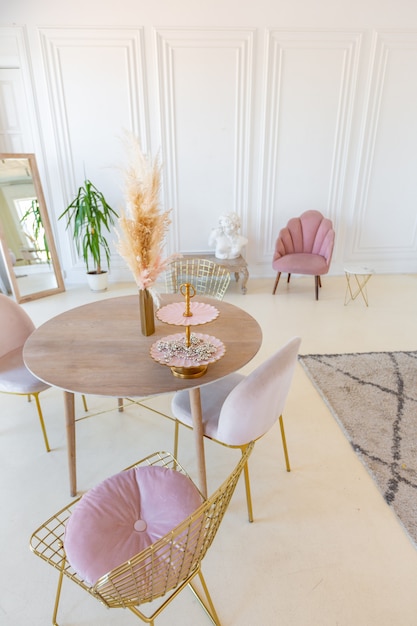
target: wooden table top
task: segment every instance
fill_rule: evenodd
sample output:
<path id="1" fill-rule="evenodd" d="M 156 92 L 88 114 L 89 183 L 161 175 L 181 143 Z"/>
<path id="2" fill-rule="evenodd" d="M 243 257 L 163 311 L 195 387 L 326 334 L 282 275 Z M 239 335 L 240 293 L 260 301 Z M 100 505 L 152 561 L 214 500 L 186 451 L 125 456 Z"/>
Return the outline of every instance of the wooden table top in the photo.
<path id="1" fill-rule="evenodd" d="M 154 342 L 166 336 L 180 332 L 184 327 L 168 325 L 155 318 L 155 333 L 147 338 L 140 333 L 139 297 L 135 295 L 113 298 L 95 302 L 69 310 L 51 319 L 36 329 L 26 342 L 24 349 L 24 358 L 26 365 L 33 374 L 50 385 L 75 393 L 120 397 L 139 397 L 169 392 L 204 385 L 239 369 L 251 360 L 259 350 L 262 340 L 262 331 L 257 321 L 250 315 L 238 307 L 225 302 L 199 296 L 198 301 L 207 302 L 218 308 L 220 314 L 215 321 L 193 328 L 193 331 L 215 336 L 225 344 L 226 354 L 218 361 L 209 365 L 206 373 L 198 379 L 181 379 L 174 376 L 169 367 L 159 364 L 150 356 L 149 351 Z M 162 305 L 182 299 L 177 295 L 162 295 Z"/>

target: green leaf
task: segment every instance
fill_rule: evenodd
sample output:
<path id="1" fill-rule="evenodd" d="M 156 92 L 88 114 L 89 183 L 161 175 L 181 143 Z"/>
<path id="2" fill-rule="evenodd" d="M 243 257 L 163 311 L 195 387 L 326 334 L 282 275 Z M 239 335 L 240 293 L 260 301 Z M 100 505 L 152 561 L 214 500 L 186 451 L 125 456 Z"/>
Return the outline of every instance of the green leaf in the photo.
<path id="1" fill-rule="evenodd" d="M 71 227 L 78 254 L 82 253 L 83 259 L 88 270 L 92 258 L 97 271 L 101 271 L 101 258 L 103 253 L 109 268 L 111 255 L 109 245 L 102 232 L 106 231 L 110 232 L 110 228 L 118 217 L 117 213 L 107 202 L 103 194 L 94 185 L 90 180 L 86 179 L 83 186 L 79 187 L 77 195 L 57 219 L 66 218 L 66 228 Z"/>

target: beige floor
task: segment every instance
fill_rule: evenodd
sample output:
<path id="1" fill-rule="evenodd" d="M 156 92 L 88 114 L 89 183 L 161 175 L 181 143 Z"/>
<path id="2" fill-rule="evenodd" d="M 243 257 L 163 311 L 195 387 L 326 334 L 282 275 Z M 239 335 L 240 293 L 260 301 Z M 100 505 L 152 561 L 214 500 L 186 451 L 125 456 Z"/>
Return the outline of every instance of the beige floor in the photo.
<path id="1" fill-rule="evenodd" d="M 298 364 L 285 414 L 292 473 L 285 473 L 278 427 L 257 443 L 250 462 L 255 516 L 254 524 L 247 523 L 243 487 L 239 485 L 218 535 L 205 561 L 205 575 L 224 626 L 415 626 L 417 622 L 417 552 L 357 458 L 302 368 Z M 43 405 L 52 452 L 45 454 L 34 407 L 23 398 L 2 395 L 0 399 L 0 482 L 1 504 L 0 527 L 0 626 L 44 626 L 50 622 L 57 573 L 30 553 L 27 542 L 32 531 L 52 513 L 69 501 L 62 397 L 56 389 L 43 393 Z M 261 351 L 245 370 L 249 371 L 293 335 L 302 336 L 301 354 L 417 349 L 417 275 L 380 276 L 375 275 L 369 283 L 369 309 L 359 299 L 344 307 L 345 277 L 325 277 L 319 303 L 314 300 L 312 278 L 295 278 L 289 290 L 284 281 L 275 297 L 271 295 L 272 280 L 250 280 L 248 294 L 244 297 L 233 283 L 225 299 L 246 309 L 258 319 L 265 335 Z M 113 400 L 89 397 L 90 417 L 77 423 L 78 485 L 82 491 L 155 449 L 172 449 L 172 423 L 132 404 L 120 415 Z M 137 623 L 133 615 L 124 611 L 109 611 L 69 582 L 65 580 L 59 626 L 122 626 Z M 113 285 L 105 294 L 92 294 L 83 286 L 24 306 L 37 325 L 61 311 L 95 299 L 112 297 L 135 291 L 130 285 Z M 203 626 L 209 622 L 187 589 L 158 620 L 159 626 Z M 216 486 L 233 466 L 239 454 L 208 442 L 206 446 L 210 488 Z M 193 443 L 187 430 L 181 438 L 180 461 L 194 473 Z M 169 407 L 168 397 L 157 400 L 157 406 Z M 80 401 L 77 414 L 83 415 Z"/>

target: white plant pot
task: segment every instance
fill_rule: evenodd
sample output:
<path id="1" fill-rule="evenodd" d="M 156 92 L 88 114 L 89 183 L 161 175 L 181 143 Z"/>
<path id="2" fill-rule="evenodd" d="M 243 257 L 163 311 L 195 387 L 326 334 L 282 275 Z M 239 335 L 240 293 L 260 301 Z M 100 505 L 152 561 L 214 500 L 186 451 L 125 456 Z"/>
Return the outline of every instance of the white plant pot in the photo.
<path id="1" fill-rule="evenodd" d="M 92 291 L 98 291 L 98 292 L 107 290 L 108 284 L 108 271 L 102 271 L 101 273 L 91 272 L 87 272 L 87 279 L 89 286 Z"/>

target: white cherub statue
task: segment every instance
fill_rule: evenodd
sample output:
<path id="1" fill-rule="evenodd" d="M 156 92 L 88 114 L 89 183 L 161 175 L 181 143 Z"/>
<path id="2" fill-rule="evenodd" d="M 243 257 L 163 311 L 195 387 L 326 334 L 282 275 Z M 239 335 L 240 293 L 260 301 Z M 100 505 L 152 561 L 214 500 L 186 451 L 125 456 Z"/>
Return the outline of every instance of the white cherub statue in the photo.
<path id="1" fill-rule="evenodd" d="M 215 246 L 215 256 L 220 259 L 233 259 L 240 256 L 242 248 L 248 243 L 247 239 L 238 233 L 240 226 L 240 219 L 236 212 L 219 217 L 219 226 L 212 230 L 209 239 L 209 246 Z"/>

